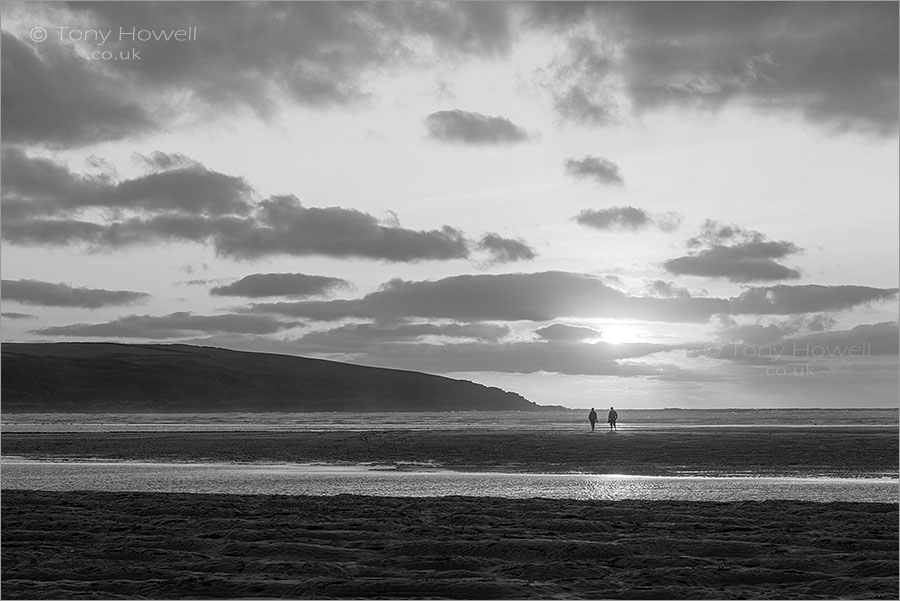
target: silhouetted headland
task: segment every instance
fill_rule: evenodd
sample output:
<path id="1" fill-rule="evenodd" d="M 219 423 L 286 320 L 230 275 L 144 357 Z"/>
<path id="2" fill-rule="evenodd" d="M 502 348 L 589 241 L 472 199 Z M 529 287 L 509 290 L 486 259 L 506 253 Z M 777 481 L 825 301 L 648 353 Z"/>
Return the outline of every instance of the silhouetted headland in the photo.
<path id="1" fill-rule="evenodd" d="M 515 393 L 467 381 L 416 372 L 362 366 L 318 359 L 185 345 L 90 343 L 9 343 L 2 346 L 2 413 L 73 412 L 147 413 L 154 412 L 234 412 L 395 411 L 538 410 L 543 408 Z"/>

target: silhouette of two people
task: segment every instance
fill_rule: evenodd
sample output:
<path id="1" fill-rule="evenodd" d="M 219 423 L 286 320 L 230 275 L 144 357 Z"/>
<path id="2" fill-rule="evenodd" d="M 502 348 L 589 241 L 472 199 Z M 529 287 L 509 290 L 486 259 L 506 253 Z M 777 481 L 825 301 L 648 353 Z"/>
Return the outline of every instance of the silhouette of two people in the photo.
<path id="1" fill-rule="evenodd" d="M 616 423 L 618 418 L 618 414 L 613 407 L 610 407 L 607 420 L 610 426 L 610 431 L 616 431 L 617 429 Z M 588 417 L 592 432 L 595 431 L 596 422 L 598 421 L 598 417 L 594 408 L 591 408 Z"/>

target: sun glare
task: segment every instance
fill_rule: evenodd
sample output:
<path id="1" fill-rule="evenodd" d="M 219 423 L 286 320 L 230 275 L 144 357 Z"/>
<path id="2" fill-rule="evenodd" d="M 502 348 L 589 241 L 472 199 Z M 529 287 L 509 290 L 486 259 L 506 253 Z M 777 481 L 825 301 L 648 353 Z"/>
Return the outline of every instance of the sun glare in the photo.
<path id="1" fill-rule="evenodd" d="M 638 338 L 638 329 L 634 326 L 622 324 L 611 324 L 601 329 L 601 338 L 606 342 L 613 344 L 618 344 L 632 342 L 636 342 Z"/>

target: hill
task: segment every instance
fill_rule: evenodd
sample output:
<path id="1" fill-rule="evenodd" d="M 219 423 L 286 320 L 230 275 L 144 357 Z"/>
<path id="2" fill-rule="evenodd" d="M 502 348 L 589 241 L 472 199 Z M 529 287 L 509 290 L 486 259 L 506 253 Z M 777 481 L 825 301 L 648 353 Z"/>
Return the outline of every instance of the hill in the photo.
<path id="1" fill-rule="evenodd" d="M 420 373 L 362 366 L 317 359 L 184 345 L 89 343 L 9 343 L 2 346 L 2 413 L 48 412 L 121 413 L 192 412 L 437 411 L 490 410 L 540 410 L 539 406 L 517 394 L 467 381 Z"/>

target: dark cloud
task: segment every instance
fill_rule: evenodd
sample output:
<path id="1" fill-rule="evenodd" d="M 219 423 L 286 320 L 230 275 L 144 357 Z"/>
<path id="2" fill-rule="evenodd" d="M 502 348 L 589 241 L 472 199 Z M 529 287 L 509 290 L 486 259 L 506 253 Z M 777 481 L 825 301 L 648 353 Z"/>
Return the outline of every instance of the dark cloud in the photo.
<path id="1" fill-rule="evenodd" d="M 565 160 L 564 165 L 567 174 L 580 179 L 590 179 L 604 185 L 613 185 L 620 186 L 624 185 L 624 181 L 620 173 L 619 167 L 607 158 L 588 155 L 580 159 L 576 159 L 570 158 Z"/>
<path id="2" fill-rule="evenodd" d="M 198 117 L 220 116 L 229 111 L 247 109 L 268 118 L 285 102 L 320 109 L 368 103 L 375 95 L 372 80 L 383 73 L 403 69 L 423 70 L 473 57 L 504 56 L 511 48 L 509 9 L 501 3 L 408 3 L 404 2 L 300 3 L 235 3 L 83 2 L 53 5 L 46 3 L 20 7 L 18 14 L 28 28 L 38 21 L 21 17 L 33 15 L 60 23 L 75 23 L 84 28 L 169 31 L 196 27 L 196 40 L 161 42 L 112 38 L 101 47 L 115 55 L 136 48 L 142 60 L 87 61 L 83 53 L 99 49 L 95 44 L 61 42 L 55 26 L 49 27 L 49 39 L 36 45 L 3 33 L 2 127 L 5 140 L 59 146 L 78 146 L 159 129 L 159 123 L 191 122 Z"/>
<path id="3" fill-rule="evenodd" d="M 704 322 L 712 315 L 727 310 L 729 301 L 721 299 L 699 298 L 678 298 L 666 299 L 629 296 L 603 283 L 599 278 L 567 272 L 544 272 L 531 274 L 467 275 L 450 277 L 435 281 L 418 281 L 391 280 L 379 290 L 360 299 L 333 301 L 302 301 L 294 303 L 266 303 L 253 305 L 249 311 L 263 313 L 274 313 L 327 321 L 349 317 L 366 318 L 442 318 L 468 321 L 515 320 L 546 321 L 567 317 L 598 317 L 643 319 L 651 321 Z"/>
<path id="4" fill-rule="evenodd" d="M 664 268 L 672 274 L 725 278 L 733 282 L 769 281 L 800 278 L 800 270 L 786 267 L 775 260 L 803 251 L 789 241 L 768 241 L 763 234 L 731 225 L 724 225 L 708 219 L 698 236 L 688 241 L 689 248 L 693 249 L 690 255 L 669 260 L 664 263 Z"/>
<path id="5" fill-rule="evenodd" d="M 495 233 L 488 233 L 483 236 L 478 244 L 478 249 L 488 252 L 491 258 L 489 262 L 496 263 L 504 263 L 533 260 L 537 255 L 536 251 L 526 243 L 520 240 L 505 238 Z"/>
<path id="6" fill-rule="evenodd" d="M 716 111 L 727 104 L 746 104 L 760 111 L 801 114 L 808 120 L 836 130 L 856 129 L 890 136 L 898 130 L 898 11 L 896 3 L 763 3 L 741 2 L 719 3 L 637 3 L 533 3 L 529 23 L 571 36 L 568 50 L 538 74 L 543 86 L 548 89 L 561 117 L 575 122 L 601 124 L 614 120 L 619 98 L 637 113 L 675 105 Z M 584 42 L 584 28 L 592 29 L 596 42 Z"/>
<path id="7" fill-rule="evenodd" d="M 652 219 L 649 213 L 642 209 L 631 207 L 613 207 L 606 209 L 593 210 L 587 209 L 582 211 L 575 219 L 579 224 L 599 229 L 626 228 L 636 230 L 652 223 Z"/>
<path id="8" fill-rule="evenodd" d="M 276 296 L 305 297 L 323 295 L 338 289 L 349 287 L 349 282 L 340 278 L 296 273 L 271 273 L 267 274 L 254 274 L 246 276 L 230 284 L 215 287 L 210 290 L 210 294 L 214 296 L 234 296 L 255 298 Z"/>
<path id="9" fill-rule="evenodd" d="M 579 224 L 601 230 L 616 229 L 627 229 L 636 230 L 654 226 L 665 232 L 671 232 L 678 228 L 682 219 L 678 213 L 671 212 L 654 215 L 643 209 L 627 206 L 595 210 L 585 209 L 574 218 Z"/>
<path id="10" fill-rule="evenodd" d="M 804 331 L 808 333 L 820 332 L 835 326 L 836 320 L 828 314 L 818 314 L 813 316 L 797 315 L 788 319 L 765 324 L 757 323 L 740 325 L 734 322 L 730 323 L 719 332 L 719 338 L 725 341 L 760 345 L 773 343 L 781 340 L 790 335 L 797 335 Z"/>
<path id="11" fill-rule="evenodd" d="M 591 328 L 555 323 L 535 330 L 535 334 L 545 340 L 563 342 L 577 342 L 594 338 L 599 338 L 602 333 Z"/>
<path id="12" fill-rule="evenodd" d="M 783 374 L 794 375 L 816 375 L 817 379 L 831 372 L 847 368 L 853 371 L 866 371 L 871 368 L 878 369 L 885 364 L 877 357 L 900 355 L 900 330 L 896 321 L 874 324 L 863 324 L 848 330 L 824 331 L 789 337 L 779 336 L 783 331 L 775 324 L 742 330 L 742 341 L 710 347 L 706 346 L 703 352 L 708 357 L 712 347 L 714 358 L 749 365 L 786 368 Z M 699 355 L 699 351 L 690 348 L 688 355 Z"/>
<path id="13" fill-rule="evenodd" d="M 106 323 L 90 324 L 76 324 L 44 328 L 32 332 L 44 336 L 64 336 L 157 339 L 177 338 L 204 333 L 270 334 L 301 325 L 297 322 L 285 322 L 266 316 L 235 314 L 229 314 L 209 316 L 198 315 L 188 312 L 176 312 L 165 316 L 133 315 L 120 318 Z"/>
<path id="14" fill-rule="evenodd" d="M 140 292 L 116 290 L 94 289 L 82 287 L 74 287 L 70 285 L 59 283 L 51 283 L 34 280 L 4 280 L 0 284 L 0 291 L 4 300 L 33 305 L 48 306 L 75 307 L 93 309 L 104 307 L 130 305 L 146 301 L 151 295 Z"/>
<path id="15" fill-rule="evenodd" d="M 2 151 L 2 189 L 4 208 L 14 205 L 14 218 L 19 207 L 29 207 L 33 213 L 56 215 L 70 215 L 89 208 L 100 208 L 117 210 L 168 211 L 214 214 L 242 214 L 248 212 L 253 194 L 252 188 L 243 179 L 209 170 L 199 164 L 177 165 L 172 169 L 147 174 L 136 178 L 115 182 L 106 177 L 93 177 L 72 173 L 67 167 L 47 159 L 26 155 L 21 149 L 4 147 Z"/>
<path id="16" fill-rule="evenodd" d="M 86 242 L 91 248 L 108 250 L 125 246 L 156 243 L 161 241 L 211 243 L 220 255 L 235 259 L 256 259 L 273 255 L 321 255 L 337 257 L 355 257 L 400 262 L 465 258 L 469 256 L 468 243 L 462 233 L 447 226 L 439 230 L 419 231 L 381 226 L 373 216 L 359 211 L 336 207 L 322 208 L 306 208 L 294 197 L 274 197 L 260 203 L 254 214 L 248 217 L 166 214 L 147 218 L 137 217 L 102 225 L 76 220 L 37 220 L 22 222 L 4 223 L 3 233 L 9 243 L 54 245 Z"/>
<path id="17" fill-rule="evenodd" d="M 116 139 L 149 131 L 157 126 L 148 111 L 130 97 L 128 80 L 101 71 L 73 52 L 56 44 L 28 44 L 6 32 L 0 32 L 0 51 L 2 55 L 0 74 L 0 124 L 4 143 L 46 144 L 50 146 L 69 147 Z"/>
<path id="18" fill-rule="evenodd" d="M 773 280 L 798 279 L 801 275 L 799 270 L 786 267 L 772 260 L 798 251 L 792 243 L 778 242 L 766 242 L 764 243 L 744 243 L 729 247 L 715 247 L 701 251 L 692 255 L 680 257 L 666 261 L 663 265 L 668 272 L 678 275 L 691 275 L 707 277 L 722 277 L 734 282 L 745 282 Z"/>
<path id="19" fill-rule="evenodd" d="M 417 231 L 380 225 L 377 219 L 368 213 L 339 207 L 307 208 L 294 196 L 276 196 L 260 202 L 253 218 L 224 220 L 214 225 L 214 243 L 218 253 L 237 258 L 255 258 L 275 254 L 300 255 L 318 254 L 339 257 L 357 257 L 398 261 L 443 260 L 468 257 L 469 251 L 466 239 L 461 232 L 448 226 L 439 230 Z"/>
<path id="20" fill-rule="evenodd" d="M 451 61 L 471 56 L 495 56 L 507 53 L 511 44 L 505 7 L 493 4 L 466 6 L 438 3 L 264 3 L 250 5 L 238 3 L 182 3 L 174 5 L 151 3 L 116 5 L 104 3 L 78 3 L 71 10 L 89 15 L 105 28 L 131 27 L 136 23 L 147 29 L 177 29 L 193 24 L 202 34 L 189 44 L 168 44 L 146 45 L 145 59 L 134 65 L 110 65 L 111 70 L 130 71 L 142 84 L 190 93 L 194 100 L 214 106 L 250 106 L 262 115 L 274 109 L 273 98 L 286 97 L 296 103 L 316 108 L 356 104 L 366 101 L 373 93 L 366 81 L 383 69 L 404 67 L 425 68 L 440 60 Z"/>
<path id="21" fill-rule="evenodd" d="M 196 163 L 187 165 L 171 155 L 150 155 L 155 165 L 172 164 L 174 168 L 115 183 L 104 177 L 76 176 L 65 167 L 47 159 L 30 157 L 14 147 L 3 149 L 3 210 L 2 233 L 6 242 L 14 244 L 59 245 L 82 243 L 94 250 L 107 250 L 133 245 L 163 242 L 192 242 L 212 244 L 220 255 L 238 259 L 253 259 L 274 255 L 323 255 L 337 257 L 355 257 L 393 261 L 444 260 L 470 257 L 470 243 L 460 231 L 448 226 L 428 231 L 419 231 L 384 225 L 367 212 L 337 207 L 305 207 L 295 195 L 275 196 L 257 202 L 255 192 L 244 179 L 211 171 Z M 516 242 L 497 238 L 495 245 L 505 245 L 507 257 L 525 258 Z M 92 207 L 109 210 L 94 222 L 80 216 Z M 491 252 L 503 253 L 499 246 Z"/>
<path id="22" fill-rule="evenodd" d="M 504 56 L 510 52 L 513 42 L 513 34 L 509 4 L 502 2 L 481 2 L 463 3 L 437 2 L 378 2 L 371 7 L 378 15 L 378 19 L 389 27 L 397 28 L 401 32 L 412 34 L 412 41 L 426 41 L 430 47 L 430 54 L 436 59 L 451 59 L 462 56 L 478 56 L 491 57 Z"/>
<path id="23" fill-rule="evenodd" d="M 443 142 L 458 143 L 476 145 L 497 145 L 512 144 L 529 141 L 528 132 L 505 117 L 497 116 L 489 116 L 478 113 L 459 110 L 447 110 L 433 113 L 426 117 L 425 124 L 430 138 Z"/>
<path id="24" fill-rule="evenodd" d="M 860 286 L 784 285 L 777 285 L 769 287 L 756 287 L 747 289 L 738 296 L 730 299 L 728 309 L 722 313 L 734 314 L 783 315 L 839 311 L 870 303 L 896 300 L 898 296 L 898 289 L 883 289 Z"/>
<path id="25" fill-rule="evenodd" d="M 678 294 L 665 298 L 628 295 L 604 283 L 601 278 L 582 274 L 562 272 L 488 274 L 455 276 L 433 281 L 416 281 L 392 280 L 376 291 L 357 299 L 325 301 L 306 301 L 253 304 L 245 310 L 254 313 L 271 313 L 322 321 L 333 321 L 348 318 L 389 319 L 429 318 L 468 321 L 548 321 L 564 318 L 604 318 L 675 322 L 705 322 L 716 314 L 785 315 L 838 311 L 877 301 L 888 301 L 897 299 L 897 290 L 847 286 L 778 286 L 748 289 L 738 296 L 729 299 Z"/>
<path id="26" fill-rule="evenodd" d="M 16 312 L 0 312 L 0 317 L 7 319 L 21 320 L 28 319 L 37 319 L 36 315 Z"/>
<path id="27" fill-rule="evenodd" d="M 897 322 L 883 322 L 876 324 L 863 324 L 849 330 L 818 332 L 790 340 L 787 346 L 794 357 L 824 357 L 841 359 L 864 358 L 871 355 L 900 355 L 900 329 Z"/>

